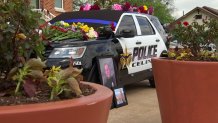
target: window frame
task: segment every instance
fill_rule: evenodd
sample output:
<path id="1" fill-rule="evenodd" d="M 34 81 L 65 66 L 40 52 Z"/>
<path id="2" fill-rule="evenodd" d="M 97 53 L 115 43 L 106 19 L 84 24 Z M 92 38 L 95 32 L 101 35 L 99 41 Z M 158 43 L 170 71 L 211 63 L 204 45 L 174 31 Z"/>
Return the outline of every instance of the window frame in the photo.
<path id="1" fill-rule="evenodd" d="M 145 36 L 154 35 L 156 34 L 155 30 L 152 24 L 149 19 L 145 16 L 135 15 L 135 18 L 137 22 L 138 27 L 139 25 L 140 34 L 141 36 Z M 141 27 L 137 18 L 139 17 L 141 18 L 145 18 L 149 24 L 149 26 L 151 29 L 153 33 L 151 34 L 142 34 L 142 32 Z"/>
<path id="2" fill-rule="evenodd" d="M 55 11 L 61 12 L 65 12 L 64 9 L 64 0 L 61 0 L 61 8 L 57 7 L 56 7 L 55 3 L 56 5 L 56 0 L 53 1 L 55 2 L 54 5 Z"/>
<path id="3" fill-rule="evenodd" d="M 36 8 L 33 9 L 39 9 L 41 8 L 41 4 L 40 0 L 35 1 L 39 4 L 33 7 L 36 7 Z M 33 0 L 30 1 L 32 2 Z M 38 6 L 38 8 L 37 7 Z"/>
<path id="4" fill-rule="evenodd" d="M 135 18 L 133 18 L 135 17 L 131 14 L 126 13 L 124 14 L 120 17 L 119 23 L 118 21 L 117 27 L 115 31 L 116 34 L 120 32 L 118 32 L 119 30 L 119 29 L 121 22 L 125 16 L 131 16 L 133 20 L 135 27 L 136 33 L 135 31 L 135 36 L 138 36 L 139 32 L 138 34 L 138 29 Z"/>

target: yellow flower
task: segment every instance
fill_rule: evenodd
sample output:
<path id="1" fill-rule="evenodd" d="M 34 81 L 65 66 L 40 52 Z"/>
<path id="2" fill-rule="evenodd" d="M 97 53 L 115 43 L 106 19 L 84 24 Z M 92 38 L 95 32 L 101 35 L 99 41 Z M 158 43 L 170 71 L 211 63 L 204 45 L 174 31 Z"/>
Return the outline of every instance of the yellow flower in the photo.
<path id="1" fill-rule="evenodd" d="M 81 29 L 85 32 L 87 33 L 87 31 L 88 33 L 90 28 L 86 25 L 82 26 L 81 25 Z"/>
<path id="2" fill-rule="evenodd" d="M 176 53 L 174 52 L 169 52 L 168 55 L 170 58 L 174 58 L 176 55 Z"/>
<path id="3" fill-rule="evenodd" d="M 20 33 L 16 35 L 16 39 L 19 40 L 25 40 L 26 38 L 26 36 L 22 33 Z"/>
<path id="4" fill-rule="evenodd" d="M 182 57 L 182 58 L 188 55 L 187 54 L 187 53 L 184 52 L 179 55 Z"/>
<path id="5" fill-rule="evenodd" d="M 73 23 L 72 26 L 76 28 L 77 28 L 77 24 Z"/>
<path id="6" fill-rule="evenodd" d="M 148 10 L 147 6 L 145 5 L 143 6 L 144 10 Z"/>
<path id="7" fill-rule="evenodd" d="M 84 24 L 79 22 L 77 23 L 77 27 L 81 28 Z"/>
<path id="8" fill-rule="evenodd" d="M 57 67 L 56 66 L 52 66 L 51 70 L 50 68 L 50 72 L 51 72 L 55 73 L 60 71 L 61 70 L 61 66 Z"/>
<path id="9" fill-rule="evenodd" d="M 64 27 L 69 27 L 70 26 L 69 23 L 64 22 L 64 24 L 63 22 Z"/>

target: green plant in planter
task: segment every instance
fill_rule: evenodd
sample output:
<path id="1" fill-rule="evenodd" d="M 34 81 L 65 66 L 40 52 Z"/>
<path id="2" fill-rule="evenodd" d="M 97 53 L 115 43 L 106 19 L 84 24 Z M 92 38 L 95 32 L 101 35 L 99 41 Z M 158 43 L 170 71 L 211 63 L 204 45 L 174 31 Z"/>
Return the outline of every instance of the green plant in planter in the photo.
<path id="1" fill-rule="evenodd" d="M 40 61 L 42 60 L 38 58 L 38 59 L 33 58 L 24 63 L 23 67 L 16 67 L 14 68 L 9 72 L 7 80 L 13 81 L 17 82 L 16 83 L 15 95 L 18 95 L 20 91 L 20 89 L 22 86 L 24 90 L 27 94 L 27 95 L 31 97 L 35 95 L 36 93 L 36 85 L 41 81 L 45 81 L 46 79 L 43 74 L 43 68 L 45 68 L 46 67 L 44 62 Z"/>
<path id="2" fill-rule="evenodd" d="M 206 49 L 204 47 L 209 45 L 211 43 L 218 41 L 218 20 L 212 19 L 208 20 L 204 20 L 205 19 L 202 20 L 203 24 L 200 24 L 196 22 L 194 22 L 190 24 L 187 22 L 182 22 L 184 23 L 179 22 L 176 26 L 176 27 L 172 32 L 172 33 L 179 42 L 179 43 L 185 48 L 181 49 L 176 48 L 175 50 L 171 50 L 168 54 L 168 55 L 171 59 L 184 60 L 200 60 L 217 61 L 218 59 L 217 55 L 215 53 L 211 52 L 210 52 Z"/>
<path id="3" fill-rule="evenodd" d="M 0 67 L 1 81 L 5 81 L 6 78 L 9 71 L 16 66 L 23 66 L 24 62 L 28 60 L 32 56 L 37 56 L 42 58 L 42 55 L 44 51 L 44 44 L 41 37 L 39 33 L 39 32 L 35 30 L 39 27 L 40 23 L 43 20 L 40 20 L 41 14 L 32 11 L 30 6 L 29 5 L 29 0 L 8 0 L 5 2 L 2 0 L 0 2 L 0 62 L 1 66 Z"/>
<path id="4" fill-rule="evenodd" d="M 50 98 L 51 100 L 55 98 L 60 94 L 64 92 L 66 97 L 70 97 L 72 95 L 69 93 L 73 92 L 77 95 L 75 96 L 80 96 L 82 93 L 79 86 L 78 79 L 80 78 L 79 74 L 80 75 L 82 71 L 82 69 L 80 70 L 76 68 L 75 68 L 70 65 L 70 67 L 63 70 L 60 69 L 60 67 L 56 67 L 54 66 L 48 71 L 47 72 L 47 80 L 48 84 L 52 89 Z"/>
<path id="5" fill-rule="evenodd" d="M 79 81 L 81 77 L 80 75 L 83 69 L 79 69 L 75 68 L 71 65 L 67 68 L 63 70 L 59 67 L 57 67 L 53 66 L 50 70 L 44 70 L 42 69 L 46 67 L 44 62 L 41 61 L 41 59 L 32 58 L 25 63 L 23 67 L 18 68 L 18 67 L 13 68 L 9 73 L 8 78 L 8 80 L 12 80 L 16 82 L 17 84 L 16 83 L 15 95 L 17 95 L 21 93 L 21 89 L 19 88 L 23 87 L 24 92 L 30 97 L 34 97 L 37 93 L 37 85 L 41 83 L 47 82 L 47 83 L 51 89 L 50 100 L 52 100 L 59 97 L 57 96 L 61 94 L 65 92 L 64 98 L 70 98 L 72 93 L 72 92 L 76 94 L 76 96 L 80 96 L 82 93 L 81 89 L 80 91 Z"/>
<path id="6" fill-rule="evenodd" d="M 53 67 L 49 70 L 45 70 L 46 68 L 45 62 L 40 59 L 43 59 L 44 45 L 42 37 L 37 30 L 40 24 L 40 19 L 41 15 L 35 12 L 31 11 L 31 7 L 29 5 L 29 0 L 7 0 L 7 2 L 0 1 L 0 65 L 0 91 L 1 103 L 9 98 L 13 100 L 23 99 L 25 103 L 27 99 L 33 102 L 38 102 L 38 100 L 43 99 L 42 102 L 47 102 L 50 95 L 50 100 L 57 100 L 61 99 L 60 94 L 64 98 L 71 98 L 72 95 L 80 96 L 83 93 L 80 89 L 80 85 L 79 80 L 83 77 L 79 76 L 82 71 L 71 66 L 72 62 L 71 60 L 70 67 L 63 70 L 58 67 Z M 11 102 L 10 104 L 2 104 L 5 105 L 13 105 L 18 103 Z"/>

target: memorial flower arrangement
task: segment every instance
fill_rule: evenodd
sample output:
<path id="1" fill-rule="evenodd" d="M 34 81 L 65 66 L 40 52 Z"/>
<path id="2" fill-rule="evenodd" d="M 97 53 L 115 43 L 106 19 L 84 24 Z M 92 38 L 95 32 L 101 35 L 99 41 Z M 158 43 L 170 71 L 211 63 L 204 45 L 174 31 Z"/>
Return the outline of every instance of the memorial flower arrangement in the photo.
<path id="1" fill-rule="evenodd" d="M 141 13 L 150 14 L 152 15 L 154 11 L 154 8 L 151 6 L 147 7 L 146 5 L 141 6 L 131 5 L 131 3 L 130 2 L 126 2 L 122 4 L 120 4 L 116 3 L 111 6 L 111 8 L 112 10 L 123 11 L 137 12 Z M 99 10 L 101 9 L 99 5 L 96 3 L 92 5 L 88 3 L 84 5 L 83 4 L 80 8 L 80 11 L 86 11 L 95 10 Z"/>
<path id="2" fill-rule="evenodd" d="M 217 34 L 218 28 L 218 20 L 212 19 L 202 19 L 202 23 L 204 24 L 199 24 L 198 22 L 194 22 L 190 24 L 187 22 L 186 21 L 182 23 L 180 22 L 178 22 L 175 28 L 172 32 L 173 36 L 180 42 L 178 43 L 184 47 L 185 48 L 179 49 L 180 48 L 171 49 L 168 54 L 168 55 L 170 59 L 185 60 L 191 60 L 210 61 L 217 61 L 218 59 L 217 53 L 208 51 L 208 45 L 217 41 L 218 41 L 218 32 Z"/>
<path id="3" fill-rule="evenodd" d="M 92 5 L 88 3 L 87 4 L 80 6 L 80 11 L 84 11 L 95 10 L 100 10 L 100 6 L 97 4 Z"/>
<path id="4" fill-rule="evenodd" d="M 85 23 L 73 23 L 71 26 L 70 24 L 63 21 L 59 21 L 51 25 L 52 24 L 46 24 L 45 26 L 41 26 L 42 30 L 43 30 L 42 33 L 45 40 L 56 41 L 60 41 L 66 39 L 73 39 L 86 40 L 99 37 L 98 36 L 98 33 L 95 31 L 93 27 L 88 27 L 90 26 L 83 24 Z"/>

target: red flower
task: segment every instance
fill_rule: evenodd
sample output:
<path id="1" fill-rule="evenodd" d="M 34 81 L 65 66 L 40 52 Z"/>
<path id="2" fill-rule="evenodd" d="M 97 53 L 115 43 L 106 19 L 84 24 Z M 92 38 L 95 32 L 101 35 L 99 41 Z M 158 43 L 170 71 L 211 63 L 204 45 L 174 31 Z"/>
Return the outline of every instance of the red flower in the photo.
<path id="1" fill-rule="evenodd" d="M 110 22 L 112 23 L 110 25 L 112 30 L 115 31 L 115 27 L 114 22 Z"/>
<path id="2" fill-rule="evenodd" d="M 144 13 L 147 14 L 147 10 L 145 10 L 143 6 L 140 6 L 138 9 L 139 14 L 140 13 Z"/>
<path id="3" fill-rule="evenodd" d="M 126 2 L 123 6 L 123 11 L 129 11 L 129 10 L 131 6 L 132 5 L 128 2 Z"/>
<path id="4" fill-rule="evenodd" d="M 87 35 L 85 31 L 81 30 L 81 32 L 83 36 L 83 40 L 88 40 L 89 38 Z"/>
<path id="5" fill-rule="evenodd" d="M 154 9 L 151 5 L 148 9 L 148 12 L 151 16 L 153 14 L 154 10 Z"/>
<path id="6" fill-rule="evenodd" d="M 92 5 L 90 10 L 100 10 L 100 7 L 96 4 L 93 5 L 93 7 Z"/>
<path id="7" fill-rule="evenodd" d="M 49 22 L 48 21 L 38 27 L 40 28 L 41 29 L 45 28 L 48 24 Z"/>
<path id="8" fill-rule="evenodd" d="M 80 6 L 80 10 L 78 11 L 83 11 L 84 10 L 84 6 L 82 6 L 84 5 Z"/>
<path id="9" fill-rule="evenodd" d="M 184 22 L 183 23 L 184 26 L 188 26 L 190 24 L 186 21 Z"/>

